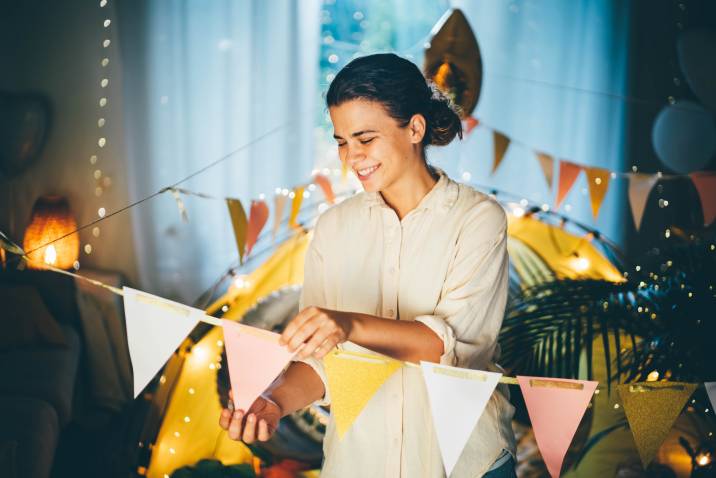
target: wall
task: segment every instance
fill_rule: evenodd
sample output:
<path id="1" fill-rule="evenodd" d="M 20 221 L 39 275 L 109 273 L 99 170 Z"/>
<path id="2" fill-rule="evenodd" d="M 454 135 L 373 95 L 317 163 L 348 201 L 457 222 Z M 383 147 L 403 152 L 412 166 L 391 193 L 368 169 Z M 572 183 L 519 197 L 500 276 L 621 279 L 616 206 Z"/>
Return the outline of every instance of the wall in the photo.
<path id="1" fill-rule="evenodd" d="M 98 1 L 71 0 L 62 2 L 3 2 L 0 28 L 0 90 L 14 92 L 38 92 L 48 97 L 53 108 L 52 126 L 47 143 L 38 161 L 21 175 L 12 179 L 0 176 L 0 229 L 19 242 L 29 221 L 32 205 L 37 197 L 47 194 L 58 194 L 67 196 L 79 225 L 98 219 L 98 208 L 103 207 L 110 213 L 128 204 L 127 179 L 121 159 L 124 155 L 122 116 L 122 81 L 115 21 L 107 28 L 103 28 L 103 19 L 113 17 L 112 1 L 103 8 Z M 91 227 L 81 232 L 82 250 L 87 243 L 93 247 L 90 254 L 80 253 L 81 268 L 89 267 L 121 271 L 132 283 L 137 281 L 129 212 L 124 212 L 99 223 L 99 237 L 93 236 Z M 94 195 L 98 182 L 93 175 L 97 169 L 111 178 L 111 186 L 103 188 L 102 196 Z M 107 107 L 99 108 L 99 99 L 102 95 L 108 99 Z M 104 136 L 108 142 L 104 148 L 99 148 L 97 140 Z M 104 68 L 99 64 L 104 55 L 110 59 L 109 65 Z M 109 78 L 109 84 L 105 89 L 100 87 L 100 78 Z M 105 117 L 106 123 L 102 129 L 98 127 L 98 117 Z M 109 48 L 103 48 L 102 41 L 106 38 L 111 40 Z M 92 155 L 98 155 L 96 166 L 89 163 Z"/>

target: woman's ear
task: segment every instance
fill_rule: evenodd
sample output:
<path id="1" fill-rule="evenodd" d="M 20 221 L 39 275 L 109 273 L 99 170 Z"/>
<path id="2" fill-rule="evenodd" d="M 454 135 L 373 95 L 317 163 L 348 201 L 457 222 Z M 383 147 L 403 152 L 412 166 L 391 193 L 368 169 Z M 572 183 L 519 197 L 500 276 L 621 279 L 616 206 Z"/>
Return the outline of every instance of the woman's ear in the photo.
<path id="1" fill-rule="evenodd" d="M 421 143 L 425 135 L 426 131 L 426 121 L 423 115 L 418 113 L 413 115 L 409 121 L 408 125 L 411 143 L 416 144 Z"/>

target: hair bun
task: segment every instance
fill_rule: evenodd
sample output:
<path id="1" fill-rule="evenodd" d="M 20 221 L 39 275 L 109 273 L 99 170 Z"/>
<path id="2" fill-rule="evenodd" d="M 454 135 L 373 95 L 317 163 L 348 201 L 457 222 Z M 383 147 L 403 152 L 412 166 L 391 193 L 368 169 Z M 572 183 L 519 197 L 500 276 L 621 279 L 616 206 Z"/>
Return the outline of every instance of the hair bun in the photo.
<path id="1" fill-rule="evenodd" d="M 448 145 L 457 135 L 462 140 L 462 123 L 456 107 L 452 103 L 449 98 L 442 93 L 437 87 L 431 84 L 432 95 L 429 101 L 429 119 L 427 117 L 428 129 L 424 143 L 439 146 Z"/>

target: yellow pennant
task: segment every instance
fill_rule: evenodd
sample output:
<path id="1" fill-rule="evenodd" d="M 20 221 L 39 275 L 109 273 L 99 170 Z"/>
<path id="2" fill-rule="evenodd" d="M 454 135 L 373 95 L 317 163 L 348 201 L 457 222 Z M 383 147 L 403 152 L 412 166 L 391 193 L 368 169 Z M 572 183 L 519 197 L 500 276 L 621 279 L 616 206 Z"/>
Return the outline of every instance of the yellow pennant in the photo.
<path id="1" fill-rule="evenodd" d="M 644 468 L 653 460 L 661 445 L 670 431 L 674 422 L 680 414 L 684 406 L 696 388 L 696 384 L 677 382 L 643 382 L 619 385 L 618 389 L 631 430 Z"/>
<path id="2" fill-rule="evenodd" d="M 331 399 L 331 412 L 334 417 L 339 437 L 342 439 L 355 420 L 372 397 L 390 376 L 402 366 L 402 362 L 380 355 L 362 354 L 337 350 L 330 353 L 323 359 L 328 380 L 329 392 Z"/>
<path id="3" fill-rule="evenodd" d="M 300 210 L 303 199 L 304 189 L 305 191 L 305 186 L 299 186 L 293 189 L 294 197 L 292 202 L 290 218 L 289 219 L 289 227 L 294 228 L 298 226 L 297 222 L 297 218 Z"/>
<path id="4" fill-rule="evenodd" d="M 495 130 L 493 133 L 493 139 L 494 157 L 492 169 L 493 174 L 498 168 L 503 159 L 506 152 L 510 144 L 510 140 L 507 136 L 500 132 Z"/>
<path id="5" fill-rule="evenodd" d="M 243 263 L 247 234 L 248 222 L 246 214 L 240 200 L 231 198 L 227 198 L 226 201 L 231 219 L 241 263 Z"/>
<path id="6" fill-rule="evenodd" d="M 585 168 L 586 177 L 587 176 L 593 216 L 596 219 L 598 215 L 601 205 L 607 192 L 611 171 L 600 168 L 591 168 Z"/>

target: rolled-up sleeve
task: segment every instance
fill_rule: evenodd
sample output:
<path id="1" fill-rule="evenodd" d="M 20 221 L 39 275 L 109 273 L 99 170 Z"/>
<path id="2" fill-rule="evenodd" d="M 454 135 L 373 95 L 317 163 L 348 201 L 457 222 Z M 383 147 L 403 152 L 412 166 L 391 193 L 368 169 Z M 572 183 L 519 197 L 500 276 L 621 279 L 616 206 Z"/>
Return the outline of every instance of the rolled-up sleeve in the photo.
<path id="1" fill-rule="evenodd" d="M 319 225 L 322 221 L 320 216 L 314 228 L 313 237 L 308 247 L 305 255 L 304 270 L 304 279 L 302 288 L 299 299 L 299 311 L 310 306 L 325 307 L 326 302 L 325 298 L 323 258 L 320 252 L 321 235 Z M 323 362 L 312 357 L 304 359 L 294 358 L 293 361 L 299 361 L 311 366 L 320 378 L 323 383 L 325 392 L 323 398 L 315 403 L 325 406 L 330 405 L 330 400 L 328 384 Z"/>
<path id="2" fill-rule="evenodd" d="M 507 222 L 505 212 L 495 200 L 484 200 L 471 209 L 458 236 L 455 252 L 450 264 L 440 298 L 433 314 L 417 316 L 413 319 L 422 323 L 442 338 L 444 349 L 439 363 L 466 368 L 487 368 L 493 360 L 507 300 L 508 286 Z"/>

